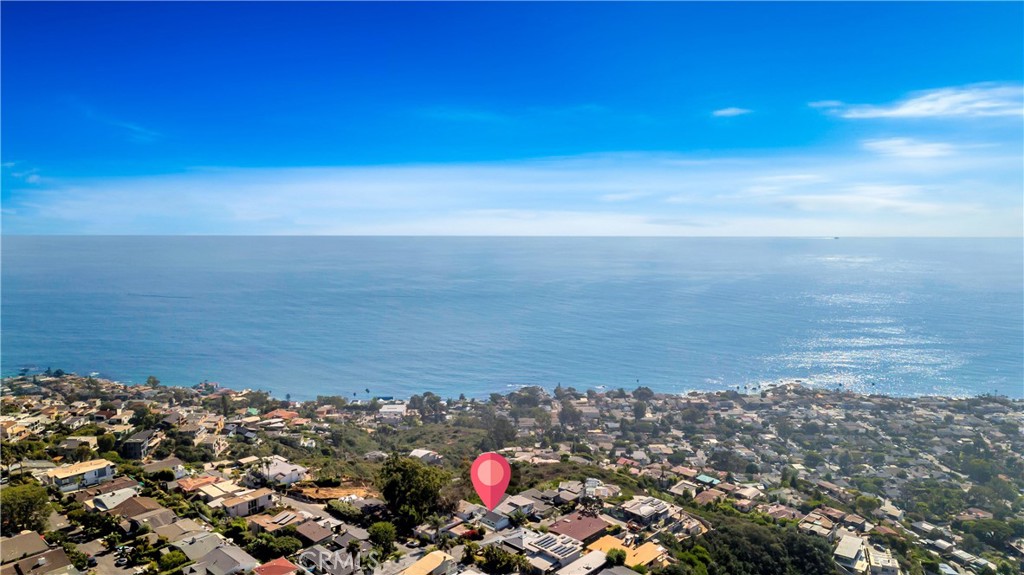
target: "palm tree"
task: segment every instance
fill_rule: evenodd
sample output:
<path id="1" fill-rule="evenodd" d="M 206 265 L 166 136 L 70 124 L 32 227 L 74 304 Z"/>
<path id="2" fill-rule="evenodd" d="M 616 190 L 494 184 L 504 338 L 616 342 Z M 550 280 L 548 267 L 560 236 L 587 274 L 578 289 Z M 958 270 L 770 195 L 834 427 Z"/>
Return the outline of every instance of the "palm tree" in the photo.
<path id="1" fill-rule="evenodd" d="M 381 550 L 374 548 L 369 552 L 360 557 L 360 566 L 364 574 L 365 575 L 372 575 L 376 567 L 380 565 L 386 561 L 386 557 Z"/>
<path id="2" fill-rule="evenodd" d="M 521 573 L 528 572 L 531 568 L 529 561 L 526 556 L 517 554 L 512 556 L 512 560 L 514 568 L 514 571 Z"/>
<path id="3" fill-rule="evenodd" d="M 479 544 L 473 541 L 468 541 L 463 548 L 463 553 L 461 559 L 461 563 L 465 565 L 473 565 L 476 561 L 476 555 L 479 549 Z"/>
<path id="4" fill-rule="evenodd" d="M 432 540 L 437 541 L 441 533 L 441 529 L 445 524 L 445 519 L 436 513 L 434 513 L 427 517 L 426 522 L 433 530 Z"/>
<path id="5" fill-rule="evenodd" d="M 451 536 L 447 534 L 442 534 L 438 536 L 436 545 L 439 550 L 446 552 L 452 549 L 455 545 L 455 539 Z"/>
<path id="6" fill-rule="evenodd" d="M 361 549 L 361 545 L 359 540 L 354 539 L 349 541 L 346 547 L 346 551 L 354 557 L 359 555 Z"/>

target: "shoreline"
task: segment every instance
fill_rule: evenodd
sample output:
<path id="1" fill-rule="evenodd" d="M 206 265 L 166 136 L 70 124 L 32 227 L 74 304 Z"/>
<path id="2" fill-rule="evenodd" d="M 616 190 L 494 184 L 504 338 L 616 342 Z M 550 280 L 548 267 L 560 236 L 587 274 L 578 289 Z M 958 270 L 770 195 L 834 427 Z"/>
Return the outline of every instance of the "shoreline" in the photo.
<path id="1" fill-rule="evenodd" d="M 1003 398 L 1015 403 L 1024 401 L 1024 397 L 1012 397 L 1005 394 L 980 393 L 973 395 L 954 395 L 932 394 L 900 395 L 881 392 L 865 393 L 857 389 L 839 388 L 813 384 L 813 380 L 806 378 L 788 378 L 770 382 L 760 382 L 753 385 L 732 385 L 717 389 L 688 389 L 676 392 L 665 392 L 643 384 L 642 379 L 632 385 L 650 388 L 656 395 L 671 397 L 735 394 L 746 397 L 755 397 L 775 389 L 799 388 L 810 392 L 906 400 L 931 400 L 962 401 L 984 397 Z M 267 393 L 269 399 L 277 401 L 289 401 L 296 404 L 316 403 L 318 397 L 341 397 L 354 404 L 367 403 L 374 400 L 383 401 L 407 401 L 414 395 L 433 394 L 448 400 L 433 390 L 424 389 L 407 396 L 374 392 L 372 387 L 365 387 L 350 396 L 345 393 L 326 394 L 322 393 L 313 398 L 293 397 L 291 393 L 284 394 L 293 398 L 280 397 L 271 390 L 253 387 L 240 388 L 211 381 L 204 380 L 193 384 L 184 384 L 160 382 L 158 387 L 200 390 L 229 390 L 232 394 Z M 632 391 L 633 386 L 605 386 L 577 387 L 560 383 L 553 386 L 522 384 L 508 384 L 500 391 L 494 391 L 484 395 L 459 394 L 468 400 L 487 401 L 495 393 L 504 396 L 524 388 L 539 388 L 552 395 L 558 386 L 584 393 L 591 391 L 603 395 L 621 390 Z M 101 372 L 93 372 L 85 375 L 58 369 L 53 372 L 62 372 L 63 376 L 85 380 L 92 379 L 105 385 L 112 385 L 142 390 L 153 388 L 146 383 L 127 382 L 103 377 Z M 35 376 L 42 382 L 61 378 L 46 375 L 44 371 L 15 374 L 3 374 L 0 378 L 0 385 L 6 390 L 13 383 Z"/>

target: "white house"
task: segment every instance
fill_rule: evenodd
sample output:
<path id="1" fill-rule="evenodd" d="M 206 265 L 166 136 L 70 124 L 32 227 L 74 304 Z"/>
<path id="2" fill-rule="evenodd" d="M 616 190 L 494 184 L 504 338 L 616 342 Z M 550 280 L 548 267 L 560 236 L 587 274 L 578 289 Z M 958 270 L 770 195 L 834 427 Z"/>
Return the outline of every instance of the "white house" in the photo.
<path id="1" fill-rule="evenodd" d="M 73 491 L 113 479 L 115 471 L 115 465 L 106 459 L 98 459 L 47 470 L 45 477 L 47 482 L 58 487 L 63 492 Z"/>
<path id="2" fill-rule="evenodd" d="M 836 563 L 847 570 L 848 573 L 864 574 L 868 572 L 869 566 L 864 544 L 864 540 L 858 537 L 845 535 L 841 539 L 833 553 L 833 557 Z"/>
<path id="3" fill-rule="evenodd" d="M 274 493 L 271 489 L 262 488 L 260 489 L 244 492 L 234 497 L 224 500 L 222 505 L 230 517 L 245 517 L 254 514 L 259 513 L 272 506 L 274 501 Z"/>
<path id="4" fill-rule="evenodd" d="M 384 423 L 395 424 L 400 423 L 407 413 L 407 405 L 403 403 L 399 404 L 385 404 L 381 406 L 376 417 Z"/>
<path id="5" fill-rule="evenodd" d="M 278 455 L 274 455 L 263 459 L 254 464 L 252 470 L 253 475 L 266 481 L 288 486 L 305 479 L 308 469 L 300 465 L 292 463 L 285 458 Z"/>
<path id="6" fill-rule="evenodd" d="M 414 449 L 410 452 L 409 457 L 418 459 L 425 463 L 432 464 L 440 464 L 442 460 L 442 456 L 435 451 L 424 449 Z"/>

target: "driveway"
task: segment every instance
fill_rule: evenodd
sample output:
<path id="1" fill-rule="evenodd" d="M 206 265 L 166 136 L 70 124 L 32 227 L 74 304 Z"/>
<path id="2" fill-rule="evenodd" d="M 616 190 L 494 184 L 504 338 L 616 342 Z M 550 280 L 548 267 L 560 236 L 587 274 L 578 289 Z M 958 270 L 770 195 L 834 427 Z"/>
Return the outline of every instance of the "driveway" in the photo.
<path id="1" fill-rule="evenodd" d="M 311 503 L 287 496 L 280 496 L 280 505 L 287 506 L 303 511 L 308 512 L 316 518 L 320 518 L 327 517 L 328 515 L 325 510 L 325 505 L 319 504 Z"/>
<path id="2" fill-rule="evenodd" d="M 99 539 L 76 545 L 79 551 L 95 558 L 97 562 L 97 566 L 87 570 L 98 575 L 132 575 L 134 571 L 135 566 L 117 567 L 114 564 L 117 559 L 117 554 L 109 550 L 105 547 L 100 539 Z"/>

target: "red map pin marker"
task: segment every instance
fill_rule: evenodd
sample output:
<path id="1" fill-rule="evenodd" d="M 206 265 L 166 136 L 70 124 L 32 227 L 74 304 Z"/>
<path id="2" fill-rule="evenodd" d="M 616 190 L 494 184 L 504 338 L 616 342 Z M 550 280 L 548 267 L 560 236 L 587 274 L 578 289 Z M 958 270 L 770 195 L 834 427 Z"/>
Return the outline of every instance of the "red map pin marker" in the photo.
<path id="1" fill-rule="evenodd" d="M 489 511 L 493 511 L 503 497 L 511 479 L 511 467 L 505 458 L 496 452 L 488 452 L 480 455 L 471 466 L 470 474 L 475 490 Z"/>

